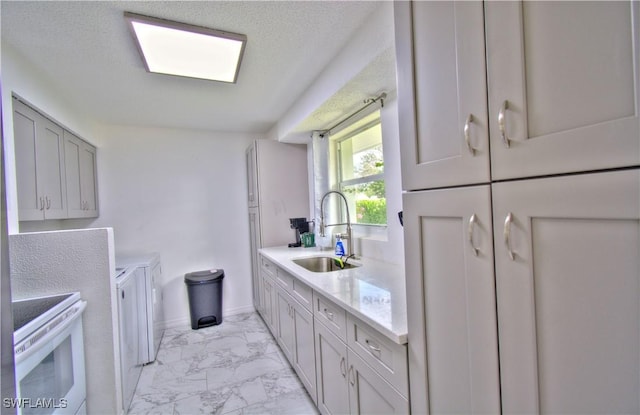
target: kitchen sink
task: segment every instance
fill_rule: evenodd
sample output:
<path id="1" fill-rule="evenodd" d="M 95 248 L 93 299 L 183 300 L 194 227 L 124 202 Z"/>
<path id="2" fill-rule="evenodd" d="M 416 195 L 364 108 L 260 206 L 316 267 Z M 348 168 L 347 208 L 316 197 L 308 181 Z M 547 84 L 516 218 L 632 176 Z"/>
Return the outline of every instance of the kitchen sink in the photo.
<path id="1" fill-rule="evenodd" d="M 333 257 L 317 256 L 319 257 L 309 257 L 305 258 L 293 259 L 293 262 L 308 270 L 312 272 L 325 272 L 338 271 L 342 269 L 348 269 L 360 266 L 355 264 L 350 263 L 346 263 L 343 268 L 340 268 L 335 262 Z"/>

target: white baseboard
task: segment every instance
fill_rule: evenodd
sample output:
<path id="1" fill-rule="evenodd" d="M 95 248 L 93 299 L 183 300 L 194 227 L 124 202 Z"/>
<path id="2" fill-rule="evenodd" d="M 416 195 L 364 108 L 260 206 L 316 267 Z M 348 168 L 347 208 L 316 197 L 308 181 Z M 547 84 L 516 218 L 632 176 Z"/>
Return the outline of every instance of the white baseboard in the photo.
<path id="1" fill-rule="evenodd" d="M 162 324 L 165 329 L 182 328 L 187 327 L 191 327 L 191 323 L 190 316 L 185 316 L 177 319 L 165 320 Z M 229 316 L 257 311 L 253 305 L 249 305 L 241 307 L 223 310 L 223 318 Z"/>

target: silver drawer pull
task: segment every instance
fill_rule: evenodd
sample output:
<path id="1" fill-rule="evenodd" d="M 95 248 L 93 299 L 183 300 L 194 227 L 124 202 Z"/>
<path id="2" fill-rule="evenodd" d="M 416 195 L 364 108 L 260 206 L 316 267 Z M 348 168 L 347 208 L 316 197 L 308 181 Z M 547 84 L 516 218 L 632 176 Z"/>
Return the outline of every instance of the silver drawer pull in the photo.
<path id="1" fill-rule="evenodd" d="M 473 235 L 474 225 L 476 224 L 477 220 L 477 215 L 474 213 L 471 217 L 469 221 L 468 230 L 468 240 L 473 252 L 474 256 L 478 256 L 479 252 L 478 248 L 474 246 L 473 241 Z"/>
<path id="2" fill-rule="evenodd" d="M 324 308 L 324 312 L 327 316 L 328 319 L 332 321 L 333 321 L 334 315 L 332 312 L 328 311 L 328 309 L 326 308 Z"/>
<path id="3" fill-rule="evenodd" d="M 503 237 L 504 235 L 504 241 L 507 251 L 509 257 L 513 262 L 515 259 L 515 254 L 511 247 L 511 225 L 513 221 L 513 215 L 510 211 L 505 219 Z"/>
<path id="4" fill-rule="evenodd" d="M 470 125 L 474 120 L 473 114 L 469 114 L 465 122 L 464 129 L 464 136 L 467 148 L 471 153 L 474 157 L 477 149 L 472 146 L 470 140 Z"/>
<path id="5" fill-rule="evenodd" d="M 499 110 L 498 117 L 498 124 L 499 130 L 504 144 L 508 149 L 510 146 L 510 140 L 507 136 L 506 129 L 506 111 L 508 108 L 508 102 L 509 101 L 505 100 Z"/>
<path id="6" fill-rule="evenodd" d="M 381 352 L 381 349 L 370 342 L 369 339 L 366 339 L 365 342 L 369 348 L 370 349 L 373 351 L 378 352 L 378 353 Z"/>
<path id="7" fill-rule="evenodd" d="M 346 362 L 345 357 L 342 357 L 340 364 L 341 373 L 344 378 L 346 378 L 347 372 L 346 366 Z"/>
<path id="8" fill-rule="evenodd" d="M 355 384 L 355 377 L 354 370 L 353 366 L 350 366 L 349 371 L 349 381 L 352 386 L 356 385 Z"/>

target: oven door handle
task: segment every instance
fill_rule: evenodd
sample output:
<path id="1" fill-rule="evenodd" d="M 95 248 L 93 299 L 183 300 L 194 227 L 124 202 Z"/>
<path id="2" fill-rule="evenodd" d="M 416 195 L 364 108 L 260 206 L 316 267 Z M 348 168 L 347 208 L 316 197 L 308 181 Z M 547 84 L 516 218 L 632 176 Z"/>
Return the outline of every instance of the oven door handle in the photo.
<path id="1" fill-rule="evenodd" d="M 23 361 L 39 349 L 39 345 L 47 343 L 63 332 L 75 322 L 77 318 L 81 316 L 87 305 L 87 301 L 78 301 L 64 311 L 61 315 L 68 315 L 65 319 L 53 327 L 51 327 L 51 321 L 48 322 L 35 332 L 20 343 L 14 347 L 15 365 Z M 54 321 L 62 316 L 60 315 L 51 320 Z"/>

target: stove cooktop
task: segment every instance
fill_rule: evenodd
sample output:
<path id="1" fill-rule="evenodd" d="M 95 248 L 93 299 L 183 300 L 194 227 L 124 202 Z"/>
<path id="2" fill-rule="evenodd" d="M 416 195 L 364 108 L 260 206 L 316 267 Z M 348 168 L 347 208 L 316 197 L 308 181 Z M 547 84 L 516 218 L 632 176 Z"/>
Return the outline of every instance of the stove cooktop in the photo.
<path id="1" fill-rule="evenodd" d="M 14 342 L 16 343 L 31 333 L 81 298 L 78 292 L 64 294 L 39 297 L 13 301 L 12 306 L 14 326 Z"/>

